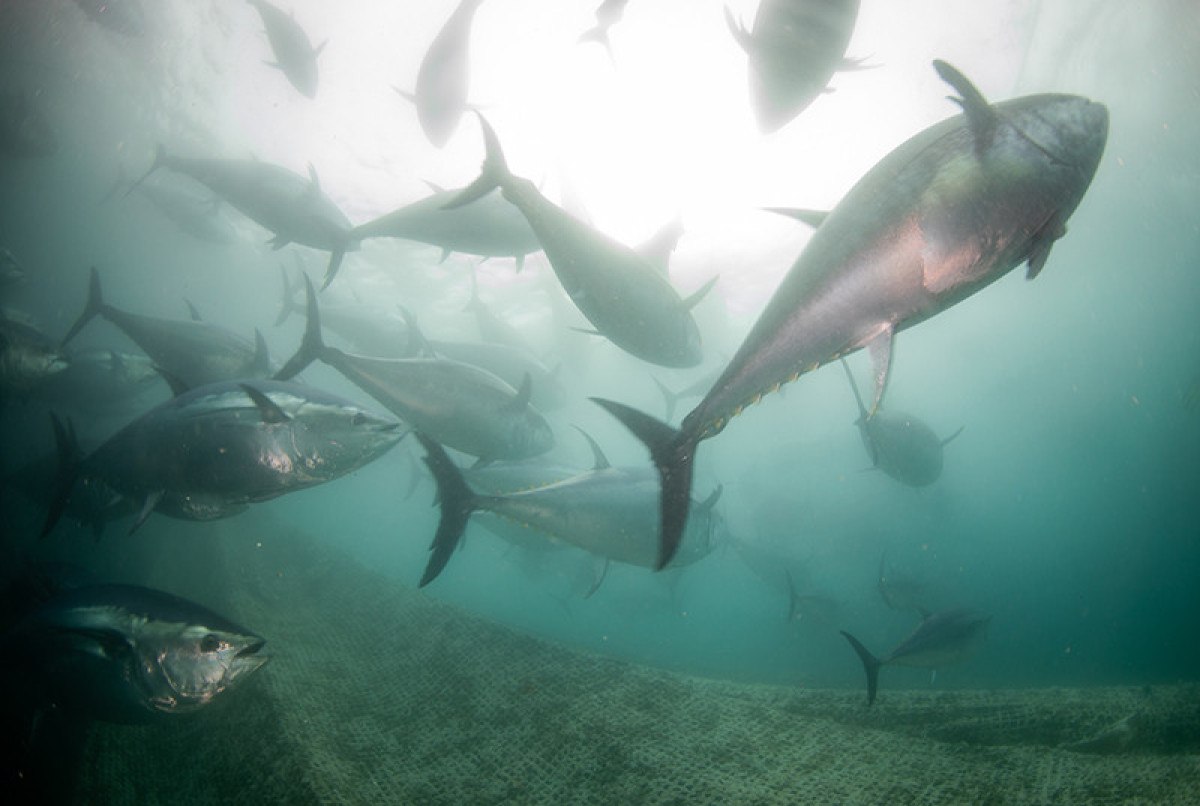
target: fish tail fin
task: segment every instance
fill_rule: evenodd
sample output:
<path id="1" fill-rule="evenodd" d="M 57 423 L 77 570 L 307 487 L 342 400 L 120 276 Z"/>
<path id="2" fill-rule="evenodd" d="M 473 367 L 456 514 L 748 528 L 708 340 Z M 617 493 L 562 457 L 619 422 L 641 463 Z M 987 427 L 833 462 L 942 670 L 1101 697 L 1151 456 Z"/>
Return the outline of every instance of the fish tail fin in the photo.
<path id="1" fill-rule="evenodd" d="M 88 297 L 83 310 L 66 335 L 61 341 L 60 346 L 64 346 L 69 343 L 88 322 L 96 316 L 102 313 L 106 307 L 103 299 L 101 284 L 97 269 L 93 266 L 90 273 Z"/>
<path id="2" fill-rule="evenodd" d="M 423 588 L 439 575 L 460 543 L 471 513 L 479 507 L 480 499 L 468 486 L 460 470 L 449 458 L 439 443 L 418 432 L 416 436 L 427 452 L 424 460 L 434 477 L 437 486 L 441 515 L 437 531 L 430 547 L 431 555 L 418 586 Z"/>
<path id="3" fill-rule="evenodd" d="M 615 63 L 615 59 L 608 34 L 608 26 L 603 25 L 599 25 L 584 32 L 577 41 L 577 44 L 594 43 L 600 44 L 605 50 L 610 60 Z"/>
<path id="4" fill-rule="evenodd" d="M 73 426 L 68 418 L 65 424 L 52 411 L 50 416 L 55 438 L 58 462 L 53 487 L 53 496 L 39 537 L 44 538 L 51 532 L 64 513 L 73 488 L 78 477 L 81 460 L 81 454 Z"/>
<path id="5" fill-rule="evenodd" d="M 660 477 L 660 504 L 661 512 L 659 553 L 654 570 L 661 570 L 669 564 L 682 541 L 688 517 L 695 451 L 699 440 L 687 430 L 677 430 L 635 409 L 613 401 L 594 397 L 590 399 L 614 416 L 647 446 Z"/>
<path id="6" fill-rule="evenodd" d="M 680 396 L 668 387 L 656 377 L 652 377 L 655 383 L 663 397 L 666 407 L 665 420 L 669 422 L 673 418 Z"/>
<path id="7" fill-rule="evenodd" d="M 485 157 L 479 177 L 444 205 L 441 209 L 454 209 L 470 203 L 482 197 L 512 180 L 513 176 L 509 170 L 498 137 L 490 124 L 482 114 L 476 111 L 476 115 L 479 119 L 485 143 Z"/>
<path id="8" fill-rule="evenodd" d="M 278 327 L 289 319 L 294 306 L 294 292 L 286 268 L 281 265 L 282 291 L 280 311 L 276 318 L 274 325 Z"/>
<path id="9" fill-rule="evenodd" d="M 330 259 L 321 289 L 324 290 L 329 286 L 337 274 L 343 261 L 348 244 L 339 247 L 331 251 Z"/>
<path id="10" fill-rule="evenodd" d="M 306 315 L 307 319 L 305 332 L 298 350 L 274 376 L 275 380 L 288 380 L 292 378 L 314 361 L 321 357 L 326 348 L 322 338 L 319 310 L 313 285 L 307 274 L 303 274 L 306 288 Z"/>
<path id="11" fill-rule="evenodd" d="M 883 663 L 871 653 L 864 645 L 848 632 L 840 631 L 858 655 L 864 666 L 867 678 L 868 696 L 868 706 L 872 705 L 876 696 L 879 671 Z"/>
<path id="12" fill-rule="evenodd" d="M 124 195 L 126 197 L 139 187 L 149 176 L 166 163 L 168 156 L 165 148 L 161 143 L 156 146 L 155 158 L 150 167 L 141 177 L 131 184 L 129 188 Z"/>

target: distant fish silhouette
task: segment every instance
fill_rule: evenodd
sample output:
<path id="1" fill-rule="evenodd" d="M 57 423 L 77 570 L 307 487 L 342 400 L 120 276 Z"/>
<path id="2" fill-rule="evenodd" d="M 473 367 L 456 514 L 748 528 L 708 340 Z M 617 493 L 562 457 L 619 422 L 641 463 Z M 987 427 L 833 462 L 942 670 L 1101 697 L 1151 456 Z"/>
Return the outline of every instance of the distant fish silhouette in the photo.
<path id="1" fill-rule="evenodd" d="M 415 104 L 422 129 L 430 143 L 439 148 L 443 147 L 457 128 L 463 113 L 468 108 L 467 101 L 469 86 L 469 41 L 474 15 L 483 0 L 462 0 L 433 41 L 419 67 L 414 93 L 409 93 L 395 87 L 395 91 Z"/>
<path id="2" fill-rule="evenodd" d="M 289 15 L 264 0 L 246 0 L 259 12 L 276 61 L 267 63 L 279 69 L 298 92 L 309 98 L 314 98 L 317 92 L 318 78 L 317 58 L 327 43 L 323 42 L 314 49 L 307 35 L 294 18 L 294 13 Z"/>
<path id="3" fill-rule="evenodd" d="M 579 38 L 578 43 L 595 42 L 601 44 L 612 59 L 612 52 L 608 34 L 610 29 L 622 19 L 628 0 L 603 0 L 595 12 L 596 26 L 584 32 Z"/>

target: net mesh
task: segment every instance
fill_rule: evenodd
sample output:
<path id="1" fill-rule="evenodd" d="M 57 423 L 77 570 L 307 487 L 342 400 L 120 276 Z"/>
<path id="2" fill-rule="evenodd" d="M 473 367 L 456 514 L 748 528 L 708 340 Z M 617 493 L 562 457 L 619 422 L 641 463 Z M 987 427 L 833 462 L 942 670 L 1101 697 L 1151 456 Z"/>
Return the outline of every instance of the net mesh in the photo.
<path id="1" fill-rule="evenodd" d="M 97 725 L 90 729 L 75 797 L 84 802 L 466 803 L 641 804 L 853 802 L 921 803 L 1194 803 L 1200 788 L 1200 687 L 908 692 L 890 690 L 869 710 L 862 691 L 803 690 L 712 681 L 631 665 L 525 636 L 377 576 L 295 535 L 259 546 L 231 535 L 207 542 L 226 580 L 226 610 L 268 637 L 273 660 L 246 688 L 187 721 L 148 727 Z M 176 551 L 170 564 L 147 570 L 162 578 L 181 565 Z"/>

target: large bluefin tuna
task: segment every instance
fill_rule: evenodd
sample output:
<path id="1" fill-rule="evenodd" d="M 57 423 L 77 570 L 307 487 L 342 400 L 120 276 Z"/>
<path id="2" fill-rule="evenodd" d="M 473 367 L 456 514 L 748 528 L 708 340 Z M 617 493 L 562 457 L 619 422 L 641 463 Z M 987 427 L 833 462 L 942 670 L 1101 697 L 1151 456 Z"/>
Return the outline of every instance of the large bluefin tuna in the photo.
<path id="1" fill-rule="evenodd" d="M 296 21 L 293 14 L 289 15 L 264 0 L 247 0 L 260 15 L 275 59 L 270 65 L 279 69 L 297 91 L 309 98 L 315 98 L 318 81 L 317 57 L 325 46 L 325 42 L 314 48 L 304 30 Z"/>
<path id="2" fill-rule="evenodd" d="M 251 504 L 331 481 L 378 458 L 402 438 L 397 421 L 378 417 L 352 402 L 301 384 L 256 379 L 251 381 L 214 383 L 187 391 L 143 414 L 82 459 L 66 428 L 54 419 L 61 466 L 53 502 L 42 534 L 48 533 L 64 510 L 77 477 L 98 478 L 112 490 L 142 505 L 134 530 L 154 511 L 182 519 L 207 520 L 235 515 Z"/>
<path id="3" fill-rule="evenodd" d="M 1106 142 L 1109 115 L 1103 105 L 1073 95 L 1047 94 L 1026 96 L 992 105 L 952 66 L 935 60 L 936 71 L 959 92 L 964 113 L 923 130 L 882 159 L 850 191 L 817 229 L 717 382 L 677 430 L 621 403 L 595 398 L 647 445 L 662 480 L 662 542 L 659 567 L 671 560 L 686 524 L 695 451 L 701 441 L 715 436 L 747 406 L 803 374 L 866 346 L 874 363 L 875 393 L 871 411 L 877 408 L 886 383 L 894 333 L 926 319 L 979 291 L 1021 263 L 1028 263 L 1028 279 L 1037 276 L 1093 178 Z"/>
<path id="4" fill-rule="evenodd" d="M 657 558 L 656 510 L 657 500 L 655 481 L 652 472 L 613 467 L 595 445 L 596 461 L 593 469 L 557 482 L 517 492 L 481 494 L 474 492 L 438 443 L 418 431 L 418 437 L 427 451 L 426 461 L 437 483 L 442 516 L 431 550 L 431 557 L 419 585 L 426 585 L 442 572 L 460 541 L 472 511 L 486 511 L 555 542 L 569 544 L 609 560 L 652 568 Z M 717 521 L 713 508 L 720 494 L 720 487 L 704 502 L 699 504 L 681 551 L 673 558 L 672 567 L 682 567 L 700 560 L 714 548 L 713 533 Z"/>
<path id="5" fill-rule="evenodd" d="M 469 86 L 469 44 L 471 28 L 476 11 L 483 0 L 462 0 L 431 44 L 419 67 L 414 93 L 408 93 L 396 88 L 397 92 L 415 104 L 422 129 L 430 143 L 439 148 L 445 145 L 457 127 L 464 111 L 468 108 L 467 101 Z"/>
<path id="6" fill-rule="evenodd" d="M 962 427 L 945 439 L 940 438 L 930 427 L 913 415 L 877 408 L 874 413 L 868 412 L 847 363 L 843 358 L 842 362 L 859 410 L 859 417 L 855 423 L 874 468 L 907 486 L 920 487 L 930 485 L 939 478 L 942 472 L 944 447 L 962 432 Z"/>
<path id="7" fill-rule="evenodd" d="M 860 0 L 762 0 L 750 31 L 734 19 L 730 11 L 725 11 L 727 23 L 736 40 L 748 55 L 751 98 L 760 131 L 767 133 L 776 131 L 796 117 L 827 89 L 830 79 L 838 70 L 859 69 L 860 62 L 846 59 L 844 55 L 854 29 Z"/>
<path id="8" fill-rule="evenodd" d="M 691 367 L 701 362 L 701 338 L 690 310 L 715 283 L 716 277 L 687 299 L 682 299 L 652 261 L 575 218 L 543 196 L 531 181 L 515 176 L 509 171 L 495 131 L 479 114 L 487 151 L 481 175 L 450 204 L 461 207 L 500 187 L 504 197 L 518 207 L 534 231 L 565 292 L 600 333 L 626 352 L 647 361 L 669 367 Z"/>
<path id="9" fill-rule="evenodd" d="M 4 635 L 3 659 L 6 695 L 19 696 L 29 708 L 58 709 L 73 717 L 121 723 L 145 723 L 196 712 L 239 686 L 269 659 L 261 652 L 265 639 L 193 602 L 159 591 L 132 585 L 105 584 L 68 589 L 35 608 Z"/>
<path id="10" fill-rule="evenodd" d="M 933 669 L 967 660 L 974 654 L 986 633 L 992 617 L 966 608 L 952 608 L 932 613 L 922 612 L 922 621 L 912 633 L 883 658 L 877 658 L 849 632 L 841 631 L 863 663 L 868 683 L 868 705 L 873 703 L 876 696 L 879 670 L 884 665 L 894 665 Z"/>
<path id="11" fill-rule="evenodd" d="M 272 371 L 266 345 L 260 333 L 256 332 L 256 342 L 252 343 L 223 328 L 203 321 L 162 319 L 126 312 L 104 302 L 98 271 L 91 269 L 88 298 L 84 309 L 63 340 L 65 346 L 96 316 L 102 316 L 117 327 L 134 342 L 165 372 L 190 388 L 218 381 L 268 376 Z"/>
<path id="12" fill-rule="evenodd" d="M 345 253 L 358 247 L 350 222 L 338 207 L 322 190 L 315 170 L 310 164 L 308 179 L 278 165 L 255 160 L 185 158 L 171 155 L 160 145 L 150 169 L 126 192 L 131 192 L 160 167 L 186 175 L 206 186 L 229 204 L 274 234 L 270 244 L 277 250 L 292 242 L 331 253 L 323 287 L 328 286 L 338 271 Z"/>
<path id="13" fill-rule="evenodd" d="M 481 367 L 436 356 L 393 359 L 354 355 L 326 345 L 321 334 L 320 313 L 311 283 L 305 275 L 308 296 L 306 330 L 299 350 L 275 376 L 286 379 L 295 376 L 314 360 L 324 361 L 411 426 L 432 435 L 453 448 L 479 458 L 482 463 L 501 459 L 518 460 L 544 454 L 554 446 L 554 435 L 544 417 L 531 405 L 532 385 L 528 374 L 519 390 Z"/>

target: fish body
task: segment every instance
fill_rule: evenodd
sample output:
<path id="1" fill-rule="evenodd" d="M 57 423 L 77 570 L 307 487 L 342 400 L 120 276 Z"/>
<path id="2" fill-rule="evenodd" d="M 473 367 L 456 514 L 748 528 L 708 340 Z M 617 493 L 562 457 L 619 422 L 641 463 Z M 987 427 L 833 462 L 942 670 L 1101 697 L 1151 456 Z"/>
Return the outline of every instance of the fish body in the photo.
<path id="1" fill-rule="evenodd" d="M 236 240 L 236 233 L 226 217 L 220 214 L 218 199 L 206 199 L 172 185 L 154 182 L 145 182 L 138 186 L 139 192 L 154 204 L 156 209 L 182 232 L 200 241 L 218 244 L 230 243 Z"/>
<path id="2" fill-rule="evenodd" d="M 160 383 L 162 378 L 151 359 L 145 356 L 108 349 L 91 349 L 69 353 L 68 367 L 50 378 L 36 391 L 36 397 L 52 406 L 62 406 L 93 412 L 105 411 L 125 403 Z"/>
<path id="3" fill-rule="evenodd" d="M 310 175 L 306 178 L 283 167 L 257 160 L 202 158 L 186 158 L 172 155 L 159 145 L 153 165 L 131 190 L 140 186 L 150 174 L 161 167 L 188 176 L 206 186 L 224 201 L 274 234 L 271 244 L 276 250 L 292 242 L 331 253 L 324 285 L 328 285 L 336 274 L 346 251 L 357 249 L 357 240 L 352 234 L 352 226 L 343 212 L 322 190 L 315 172 L 310 165 Z"/>
<path id="4" fill-rule="evenodd" d="M 873 703 L 876 695 L 879 669 L 884 665 L 892 665 L 934 669 L 965 661 L 975 653 L 987 630 L 992 617 L 967 608 L 952 608 L 924 615 L 921 622 L 912 633 L 885 656 L 877 659 L 855 638 L 847 632 L 841 631 L 864 664 L 868 680 L 868 704 Z"/>
<path id="5" fill-rule="evenodd" d="M 154 363 L 189 388 L 220 381 L 268 376 L 272 371 L 265 343 L 258 333 L 255 344 L 221 327 L 204 321 L 164 319 L 126 312 L 104 302 L 98 273 L 92 268 L 88 299 L 83 311 L 62 342 L 67 344 L 94 316 L 103 316 L 139 346 Z"/>
<path id="6" fill-rule="evenodd" d="M 469 89 L 469 44 L 471 28 L 476 11 L 483 0 L 461 0 L 431 44 L 419 66 L 414 93 L 411 97 L 416 106 L 421 127 L 430 143 L 439 148 L 443 147 L 456 129 L 466 108 Z"/>
<path id="7" fill-rule="evenodd" d="M 287 14 L 275 6 L 263 0 L 248 0 L 261 17 L 275 60 L 272 65 L 280 70 L 297 91 L 309 98 L 314 98 L 317 92 L 318 80 L 317 58 L 324 44 L 314 48 L 308 36 L 292 15 Z"/>
<path id="8" fill-rule="evenodd" d="M 487 152 L 481 176 L 451 203 L 456 206 L 468 204 L 499 186 L 504 197 L 520 210 L 538 239 L 564 290 L 601 335 L 632 355 L 669 368 L 696 366 L 702 358 L 699 332 L 690 309 L 710 287 L 711 283 L 685 302 L 671 286 L 661 268 L 642 255 L 580 221 L 544 197 L 532 182 L 509 173 L 497 136 L 481 115 Z"/>
<path id="9" fill-rule="evenodd" d="M 796 117 L 825 91 L 835 71 L 849 67 L 844 55 L 854 29 L 860 0 L 761 0 L 751 31 L 746 31 L 726 9 L 727 21 L 731 31 L 748 56 L 751 100 L 760 131 L 767 133 L 776 131 Z"/>
<path id="10" fill-rule="evenodd" d="M 18 690 L 44 708 L 55 707 L 74 716 L 118 723 L 148 723 L 198 711 L 237 687 L 268 661 L 260 652 L 266 640 L 197 604 L 163 592 L 131 585 L 93 585 L 66 590 L 50 599 L 17 623 L 4 637 L 5 675 L 20 682 Z"/>
<path id="11" fill-rule="evenodd" d="M 258 379 L 244 382 L 226 381 L 198 387 L 155 407 L 116 433 L 89 455 L 72 462 L 75 449 L 58 433 L 64 468 L 59 497 L 51 509 L 44 532 L 52 528 L 76 476 L 97 477 L 120 495 L 144 505 L 135 529 L 153 510 L 182 519 L 205 520 L 235 515 L 251 504 L 334 480 L 377 459 L 401 439 L 398 422 L 376 416 L 348 400 L 296 383 Z"/>
<path id="12" fill-rule="evenodd" d="M 314 360 L 325 362 L 411 426 L 483 461 L 518 460 L 544 454 L 554 446 L 554 437 L 547 421 L 531 404 L 532 387 L 528 376 L 519 391 L 492 373 L 477 366 L 439 357 L 390 359 L 356 355 L 325 345 L 321 336 L 320 314 L 312 287 L 305 277 L 308 293 L 306 332 L 300 349 L 276 376 L 289 379 Z"/>
<path id="13" fill-rule="evenodd" d="M 542 486 L 513 492 L 476 494 L 436 441 L 418 431 L 438 487 L 443 516 L 431 550 L 432 555 L 420 584 L 425 586 L 442 571 L 459 542 L 471 512 L 484 511 L 557 543 L 574 546 L 609 560 L 651 568 L 657 556 L 657 486 L 652 472 L 636 469 L 613 468 L 603 459 L 591 470 Z M 712 512 L 719 492 L 696 508 L 683 548 L 674 558 L 672 567 L 682 567 L 704 558 L 713 548 L 712 534 L 718 521 Z"/>
<path id="14" fill-rule="evenodd" d="M 685 521 L 695 451 L 700 441 L 716 435 L 748 405 L 815 368 L 866 346 L 874 362 L 875 394 L 871 410 L 877 409 L 887 379 L 893 335 L 969 297 L 1020 264 L 1028 261 L 1030 278 L 1036 276 L 1096 172 L 1107 136 L 1108 113 L 1104 106 L 1078 96 L 1052 94 L 1027 96 L 989 105 L 960 72 L 939 60 L 934 67 L 960 94 L 964 113 L 925 129 L 887 155 L 860 180 L 826 218 L 789 271 L 719 379 L 677 430 L 620 403 L 595 398 L 648 445 L 663 482 L 663 565 L 671 558 Z"/>
<path id="15" fill-rule="evenodd" d="M 464 206 L 446 210 L 446 205 L 459 194 L 461 190 L 435 190 L 433 194 L 355 228 L 353 234 L 355 239 L 374 237 L 391 237 L 415 241 L 439 247 L 445 255 L 455 252 L 484 257 L 512 257 L 521 265 L 526 255 L 541 249 L 538 239 L 520 211 L 498 193 L 490 193 Z"/>

